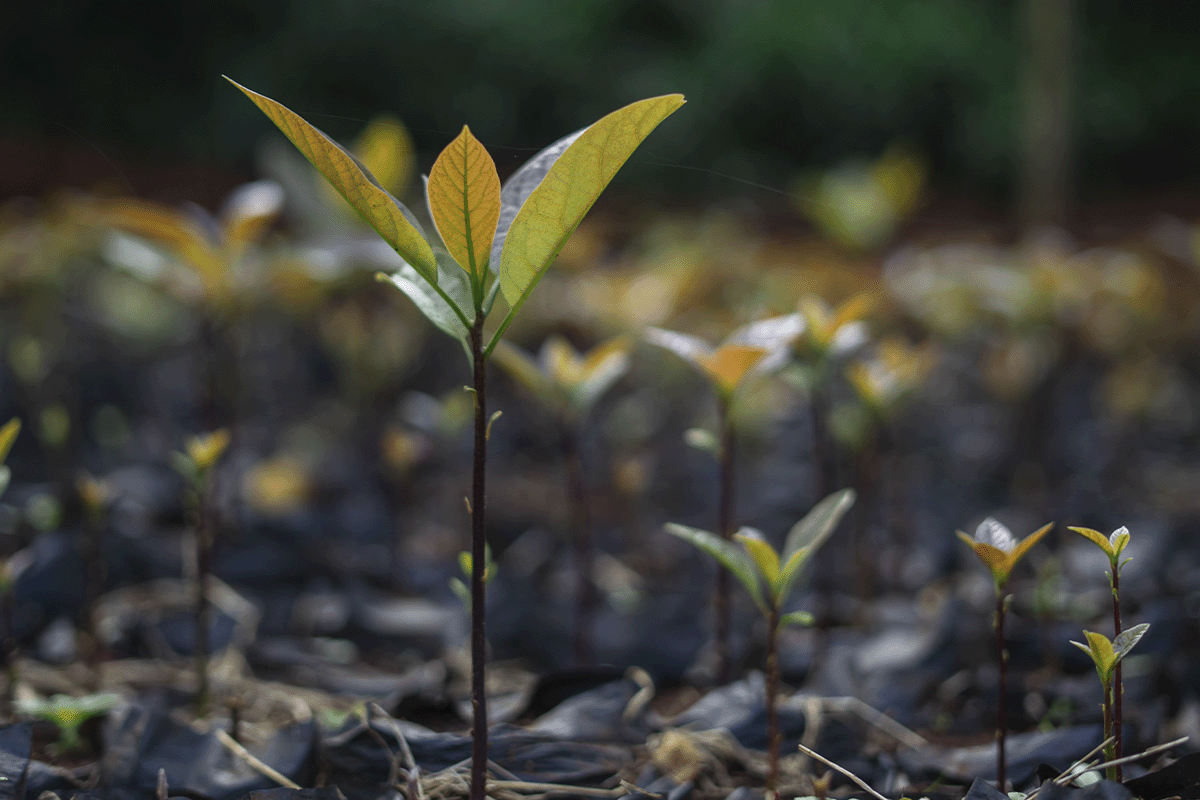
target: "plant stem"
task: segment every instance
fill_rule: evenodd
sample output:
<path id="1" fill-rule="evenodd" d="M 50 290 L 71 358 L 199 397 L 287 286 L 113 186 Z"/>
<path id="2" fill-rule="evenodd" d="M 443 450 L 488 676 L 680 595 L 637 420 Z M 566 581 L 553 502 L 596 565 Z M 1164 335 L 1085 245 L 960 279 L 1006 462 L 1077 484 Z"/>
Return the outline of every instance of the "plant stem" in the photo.
<path id="1" fill-rule="evenodd" d="M 767 718 L 768 773 L 766 787 L 768 796 L 778 800 L 778 792 L 780 741 L 777 704 L 778 689 L 780 680 L 777 651 L 777 643 L 780 613 L 777 606 L 773 606 L 769 615 L 768 624 L 766 659 L 766 691 L 765 698 Z"/>
<path id="2" fill-rule="evenodd" d="M 999 669 L 998 690 L 997 725 L 996 735 L 997 743 L 997 788 L 1002 792 L 1006 792 L 1006 754 L 1005 750 L 1007 729 L 1007 714 L 1006 691 L 1008 654 L 1004 644 L 1004 624 L 1005 606 L 1003 589 L 997 589 L 997 602 L 994 621 Z"/>
<path id="3" fill-rule="evenodd" d="M 574 534 L 573 538 L 577 576 L 576 604 L 573 637 L 573 650 L 576 663 L 581 666 L 589 665 L 593 658 L 591 629 L 595 600 L 592 581 L 594 547 L 592 537 L 590 504 L 578 430 L 573 421 L 567 421 L 564 428 L 563 445 Z"/>
<path id="4" fill-rule="evenodd" d="M 735 473 L 735 434 L 731 411 L 731 402 L 723 397 L 719 402 L 719 423 L 721 440 L 719 458 L 720 485 L 718 503 L 718 533 L 725 541 L 731 541 L 734 533 Z M 719 569 L 717 573 L 714 600 L 714 636 L 717 659 L 716 679 L 718 685 L 726 685 L 731 679 L 731 663 L 729 638 L 730 620 L 730 575 L 727 570 Z"/>
<path id="5" fill-rule="evenodd" d="M 488 757 L 488 728 L 485 681 L 486 651 L 486 630 L 485 626 L 486 594 L 485 575 L 486 567 L 485 473 L 487 444 L 486 361 L 483 351 L 483 330 L 484 314 L 478 313 L 470 331 L 470 345 L 473 363 L 475 414 L 475 429 L 471 509 L 472 524 L 471 627 L 471 676 L 473 721 L 473 734 L 470 800 L 486 800 L 486 773 Z"/>
<path id="6" fill-rule="evenodd" d="M 1122 677 L 1122 663 L 1118 661 L 1115 668 L 1112 692 L 1113 720 L 1112 718 L 1113 729 L 1110 733 L 1114 736 L 1114 759 L 1120 759 L 1123 755 L 1122 730 L 1123 719 L 1122 710 L 1123 682 Z M 1114 629 L 1114 639 L 1122 633 L 1119 596 L 1119 565 L 1115 560 L 1112 565 L 1112 585 Z M 1123 780 L 1123 765 L 1119 764 L 1112 768 L 1115 772 L 1112 779 L 1119 782 Z"/>
<path id="7" fill-rule="evenodd" d="M 1114 687 L 1108 683 L 1103 683 L 1103 716 L 1104 734 L 1106 741 L 1113 736 L 1113 713 L 1112 700 Z M 1106 776 L 1109 781 L 1117 781 L 1117 765 L 1106 767 Z M 1115 742 L 1105 747 L 1105 761 L 1114 761 Z"/>
<path id="8" fill-rule="evenodd" d="M 209 475 L 205 474 L 200 479 L 195 489 L 195 509 L 197 572 L 195 592 L 195 639 L 194 660 L 197 679 L 197 689 L 194 701 L 196 717 L 206 714 L 210 691 L 208 676 L 209 634 L 209 622 L 208 585 L 211 568 L 213 541 L 207 494 Z"/>

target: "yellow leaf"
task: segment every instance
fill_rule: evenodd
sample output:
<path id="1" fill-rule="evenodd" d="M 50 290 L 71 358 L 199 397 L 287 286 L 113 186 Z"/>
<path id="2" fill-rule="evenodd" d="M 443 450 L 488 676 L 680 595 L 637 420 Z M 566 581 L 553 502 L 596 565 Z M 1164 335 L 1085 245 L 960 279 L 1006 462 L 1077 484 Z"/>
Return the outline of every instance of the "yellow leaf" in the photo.
<path id="1" fill-rule="evenodd" d="M 462 131 L 441 153 L 430 171 L 427 190 L 431 213 L 448 251 L 458 264 L 477 278 L 484 274 L 500 213 L 500 183 L 493 159 L 465 125 Z"/>
<path id="2" fill-rule="evenodd" d="M 0 464 L 3 464 L 8 454 L 20 431 L 21 423 L 19 418 L 13 418 L 0 428 Z"/>
<path id="3" fill-rule="evenodd" d="M 744 527 L 743 532 L 739 532 L 735 537 L 751 555 L 764 581 L 770 589 L 773 600 L 778 600 L 777 594 L 780 581 L 779 556 L 772 546 L 756 533 L 747 534 Z"/>
<path id="4" fill-rule="evenodd" d="M 222 428 L 210 433 L 197 435 L 189 438 L 185 443 L 185 450 L 188 457 L 199 471 L 206 471 L 214 466 L 226 449 L 230 441 L 230 436 L 227 429 Z"/>
<path id="5" fill-rule="evenodd" d="M 1113 555 L 1113 548 L 1108 539 L 1099 532 L 1093 529 L 1082 527 L 1075 527 L 1073 526 L 1068 529 L 1079 533 L 1092 541 L 1103 550 L 1111 558 Z"/>
<path id="6" fill-rule="evenodd" d="M 1111 641 L 1102 634 L 1085 630 L 1084 633 L 1098 666 L 1106 673 L 1111 672 L 1116 662 L 1116 656 Z"/>
<path id="7" fill-rule="evenodd" d="M 385 190 L 397 194 L 402 193 L 412 179 L 415 169 L 415 150 L 411 137 L 402 122 L 394 116 L 381 115 L 372 119 L 360 134 L 354 145 L 354 151 L 362 163 L 371 173 Z"/>
<path id="8" fill-rule="evenodd" d="M 507 234 L 498 270 L 503 294 L 511 309 L 516 311 L 611 179 L 645 137 L 664 119 L 685 103 L 682 95 L 675 94 L 639 101 L 609 114 L 585 130 L 561 156 L 519 210 Z"/>
<path id="9" fill-rule="evenodd" d="M 1053 528 L 1054 523 L 1049 523 L 1020 541 L 1009 555 L 1010 563 L 1010 570 L 1024 555 L 1029 550 Z"/>
<path id="10" fill-rule="evenodd" d="M 101 219 L 107 224 L 164 246 L 193 268 L 210 290 L 219 288 L 228 262 L 218 248 L 218 243 L 211 241 L 187 215 L 175 209 L 146 201 L 127 199 L 106 201 L 101 208 Z"/>
<path id="11" fill-rule="evenodd" d="M 701 365 L 725 395 L 733 392 L 751 369 L 767 355 L 766 349 L 742 345 L 724 345 L 710 355 L 702 358 Z"/>
<path id="12" fill-rule="evenodd" d="M 349 153 L 327 136 L 286 107 L 227 78 L 258 106 L 377 232 L 392 247 L 427 280 L 436 284 L 437 266 L 431 247 L 406 215 L 405 210 Z"/>

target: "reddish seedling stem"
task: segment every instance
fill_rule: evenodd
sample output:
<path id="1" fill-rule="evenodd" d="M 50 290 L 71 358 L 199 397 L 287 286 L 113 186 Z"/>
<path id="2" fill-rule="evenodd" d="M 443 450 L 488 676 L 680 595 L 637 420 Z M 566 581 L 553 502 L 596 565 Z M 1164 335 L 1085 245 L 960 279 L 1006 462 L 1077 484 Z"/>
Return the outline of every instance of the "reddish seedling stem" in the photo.
<path id="1" fill-rule="evenodd" d="M 1114 745 L 1114 756 L 1116 760 L 1123 757 L 1122 734 L 1122 697 L 1123 693 L 1122 664 L 1118 661 L 1115 668 L 1112 692 L 1112 734 L 1115 738 Z M 1122 633 L 1119 596 L 1119 564 L 1114 562 L 1112 566 L 1112 585 L 1114 629 L 1114 639 Z M 1120 763 L 1115 768 L 1115 781 L 1123 781 L 1123 767 Z"/>
<path id="2" fill-rule="evenodd" d="M 994 622 L 999 670 L 998 689 L 997 724 L 996 736 L 997 742 L 997 787 L 1002 792 L 1006 792 L 1006 755 L 1007 713 L 1006 692 L 1008 655 L 1004 643 L 1004 620 L 1005 612 L 1004 593 L 1001 589 L 997 594 L 997 603 Z"/>
<path id="3" fill-rule="evenodd" d="M 766 694 L 765 698 L 767 715 L 768 758 L 769 762 L 766 789 L 769 797 L 778 800 L 780 738 L 777 705 L 777 698 L 780 679 L 777 652 L 777 644 L 780 613 L 778 607 L 772 607 L 768 620 L 768 633 L 766 657 Z"/>
<path id="4" fill-rule="evenodd" d="M 470 347 L 472 352 L 474 373 L 475 428 L 471 511 L 472 522 L 471 631 L 473 734 L 470 800 L 486 800 L 486 772 L 488 756 L 488 724 L 485 681 L 486 645 L 485 611 L 486 597 L 485 575 L 486 567 L 485 471 L 487 446 L 486 363 L 483 353 L 483 315 L 478 313 L 470 332 Z"/>

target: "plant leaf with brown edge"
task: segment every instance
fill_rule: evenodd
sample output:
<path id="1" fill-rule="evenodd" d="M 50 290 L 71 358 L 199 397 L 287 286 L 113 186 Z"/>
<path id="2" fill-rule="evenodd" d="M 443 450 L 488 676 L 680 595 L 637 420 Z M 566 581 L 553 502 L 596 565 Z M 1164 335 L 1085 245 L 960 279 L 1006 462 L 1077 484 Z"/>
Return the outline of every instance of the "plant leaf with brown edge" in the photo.
<path id="1" fill-rule="evenodd" d="M 545 176 L 524 202 L 507 231 L 498 271 L 502 292 L 510 307 L 509 317 L 514 316 L 575 229 L 625 161 L 656 126 L 685 102 L 682 95 L 674 94 L 642 100 L 612 112 L 588 127 L 555 161 Z"/>
<path id="2" fill-rule="evenodd" d="M 280 103 L 246 88 L 226 77 L 229 82 L 246 94 L 325 177 L 393 249 L 398 253 L 426 280 L 437 283 L 437 267 L 433 252 L 409 210 L 384 189 L 356 158 L 326 135 Z"/>
<path id="3" fill-rule="evenodd" d="M 774 549 L 765 539 L 759 530 L 749 527 L 743 527 L 733 537 L 742 544 L 753 560 L 764 583 L 769 587 L 772 601 L 777 607 L 779 599 L 778 595 L 780 568 L 778 553 Z"/>
<path id="4" fill-rule="evenodd" d="M 19 433 L 21 426 L 21 422 L 19 418 L 12 418 L 2 427 L 0 427 L 0 465 L 5 461 Z"/>
<path id="5" fill-rule="evenodd" d="M 711 532 L 674 523 L 666 523 L 665 530 L 669 533 L 691 543 L 711 556 L 732 573 L 742 584 L 761 611 L 766 614 L 767 610 L 755 564 L 750 555 L 742 548 L 717 536 Z"/>
<path id="6" fill-rule="evenodd" d="M 852 507 L 856 499 L 855 489 L 848 488 L 833 493 L 820 501 L 798 522 L 793 526 L 785 540 L 782 556 L 785 563 L 781 571 L 780 594 L 781 605 L 787 600 L 805 562 L 832 534 L 845 513 Z"/>
<path id="7" fill-rule="evenodd" d="M 501 208 L 500 183 L 493 159 L 484 147 L 465 125 L 462 131 L 441 153 L 431 168 L 426 188 L 431 215 L 445 245 L 451 256 L 482 285 L 481 279 L 485 274 Z"/>

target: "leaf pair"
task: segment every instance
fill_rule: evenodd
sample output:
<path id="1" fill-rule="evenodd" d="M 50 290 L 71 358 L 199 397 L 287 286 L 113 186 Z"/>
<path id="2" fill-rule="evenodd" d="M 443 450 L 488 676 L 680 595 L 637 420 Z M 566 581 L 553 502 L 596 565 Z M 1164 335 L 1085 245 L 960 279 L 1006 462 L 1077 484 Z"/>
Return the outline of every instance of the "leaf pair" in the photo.
<path id="1" fill-rule="evenodd" d="M 853 489 L 845 489 L 834 493 L 822 500 L 788 532 L 782 553 L 776 551 L 763 537 L 762 532 L 744 526 L 735 537 L 740 542 L 741 547 L 710 532 L 673 523 L 666 524 L 667 532 L 690 542 L 716 559 L 740 581 L 764 615 L 779 611 L 787 602 L 803 567 L 811 556 L 831 535 L 844 515 L 854 503 L 856 495 Z M 780 617 L 781 624 L 802 623 L 812 620 L 805 612 L 794 612 Z"/>
<path id="2" fill-rule="evenodd" d="M 232 82 L 263 111 L 398 254 L 408 263 L 392 280 L 442 330 L 462 341 L 479 314 L 489 313 L 497 291 L 502 291 L 510 310 L 483 354 L 490 354 L 500 336 L 596 199 L 643 139 L 685 101 L 680 94 L 644 99 L 611 113 L 589 127 L 557 141 L 530 160 L 501 187 L 492 157 L 466 127 L 436 160 L 426 184 L 427 202 L 440 242 L 428 237 L 410 210 L 388 193 L 358 160 L 330 138 L 281 104 Z M 449 267 L 460 267 L 468 285 Z"/>
<path id="3" fill-rule="evenodd" d="M 1042 538 L 1052 529 L 1053 523 L 1048 524 L 1018 542 L 1007 527 L 992 517 L 987 517 L 977 528 L 974 540 L 960 530 L 956 532 L 959 538 L 971 547 L 979 559 L 987 566 L 993 577 L 997 592 L 1002 591 L 1016 563 Z"/>
<path id="4" fill-rule="evenodd" d="M 518 348 L 501 340 L 493 354 L 494 358 L 516 380 L 532 392 L 547 405 L 577 419 L 585 415 L 605 392 L 626 373 L 629 367 L 629 340 L 622 335 L 594 347 L 586 353 L 577 352 L 565 338 L 555 335 L 545 341 L 536 359 Z"/>
<path id="5" fill-rule="evenodd" d="M 744 326 L 734 331 L 720 346 L 713 348 L 698 337 L 659 328 L 648 328 L 645 334 L 646 341 L 672 352 L 692 365 L 704 375 L 724 403 L 730 401 L 738 388 L 753 377 L 762 375 L 782 365 L 787 357 L 787 346 L 805 331 L 805 319 L 797 313 L 784 316 L 768 318 Z"/>
<path id="6" fill-rule="evenodd" d="M 1133 648 L 1149 629 L 1149 623 L 1141 623 L 1124 631 L 1111 641 L 1102 634 L 1084 630 L 1087 645 L 1074 641 L 1070 642 L 1091 657 L 1106 691 L 1110 686 L 1116 666 Z"/>
<path id="7" fill-rule="evenodd" d="M 1130 534 L 1127 527 L 1123 526 L 1115 530 L 1108 538 L 1094 529 L 1082 527 L 1070 527 L 1069 529 L 1081 534 L 1093 542 L 1103 550 L 1108 557 L 1114 569 L 1118 567 L 1120 557 L 1130 540 Z"/>

